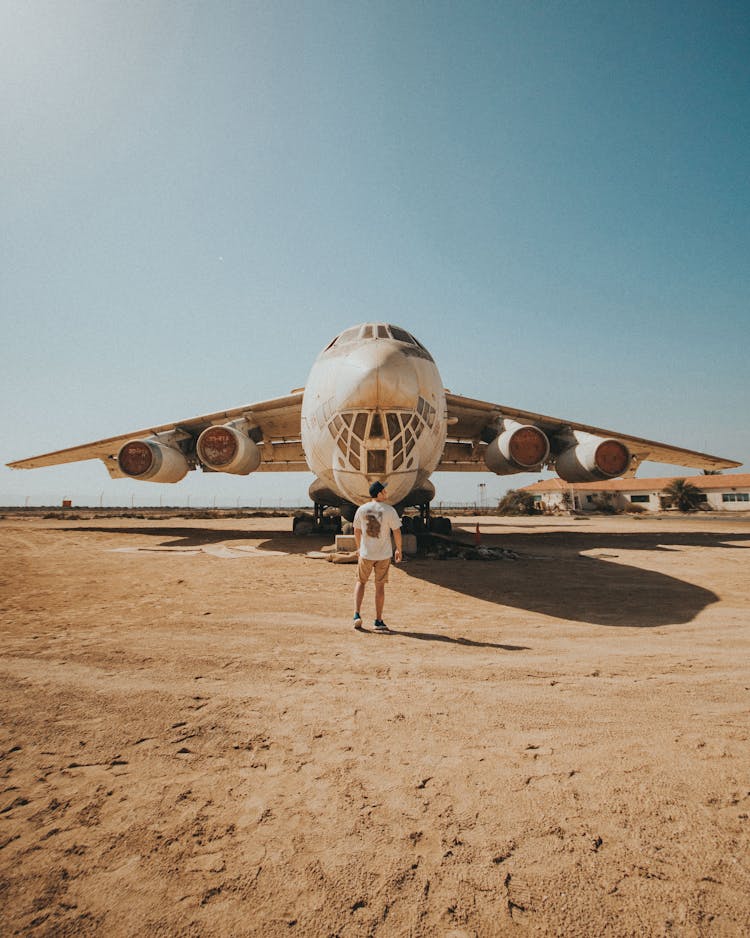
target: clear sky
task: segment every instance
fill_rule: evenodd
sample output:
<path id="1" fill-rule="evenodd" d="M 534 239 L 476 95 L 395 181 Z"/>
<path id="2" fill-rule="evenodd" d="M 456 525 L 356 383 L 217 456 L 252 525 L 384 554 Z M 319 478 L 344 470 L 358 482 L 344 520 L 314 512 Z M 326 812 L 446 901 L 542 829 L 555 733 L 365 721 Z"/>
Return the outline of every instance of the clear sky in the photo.
<path id="1" fill-rule="evenodd" d="M 0 5 L 0 292 L 3 434 L 0 444 L 0 504 L 77 499 L 117 504 L 243 502 L 303 499 L 310 476 L 260 473 L 239 479 L 197 472 L 172 487 L 111 480 L 99 461 L 25 472 L 7 470 L 4 462 L 132 430 L 282 395 L 304 384 L 313 358 L 343 327 L 367 320 L 393 321 L 412 331 L 433 353 L 446 386 L 457 393 L 590 423 L 741 460 L 750 467 L 748 348 L 750 266 L 750 6 L 739 2 L 311 2 L 124 2 L 5 0 Z M 537 477 L 438 473 L 438 499 L 472 501 L 483 481 L 488 499 Z M 638 475 L 675 473 L 647 463 Z"/>

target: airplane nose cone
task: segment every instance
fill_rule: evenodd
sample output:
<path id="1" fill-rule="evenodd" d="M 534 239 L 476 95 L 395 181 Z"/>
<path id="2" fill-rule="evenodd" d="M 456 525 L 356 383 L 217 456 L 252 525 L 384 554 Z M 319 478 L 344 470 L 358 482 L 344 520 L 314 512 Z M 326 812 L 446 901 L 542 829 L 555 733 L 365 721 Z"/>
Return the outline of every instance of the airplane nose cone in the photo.
<path id="1" fill-rule="evenodd" d="M 342 410 L 370 409 L 374 407 L 382 409 L 407 409 L 415 407 L 419 393 L 419 383 L 413 363 L 400 349 L 391 347 L 387 343 L 379 341 L 366 344 L 355 350 L 348 356 L 337 379 L 337 399 Z"/>

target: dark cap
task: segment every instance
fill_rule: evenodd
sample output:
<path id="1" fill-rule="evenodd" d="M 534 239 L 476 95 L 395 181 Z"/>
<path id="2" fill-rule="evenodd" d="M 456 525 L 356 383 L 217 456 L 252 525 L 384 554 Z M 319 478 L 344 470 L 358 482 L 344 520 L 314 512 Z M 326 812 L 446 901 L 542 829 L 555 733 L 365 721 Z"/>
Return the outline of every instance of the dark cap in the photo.
<path id="1" fill-rule="evenodd" d="M 382 483 L 377 481 L 370 485 L 369 489 L 369 493 L 371 497 L 375 498 L 380 492 L 385 490 L 386 486 Z"/>

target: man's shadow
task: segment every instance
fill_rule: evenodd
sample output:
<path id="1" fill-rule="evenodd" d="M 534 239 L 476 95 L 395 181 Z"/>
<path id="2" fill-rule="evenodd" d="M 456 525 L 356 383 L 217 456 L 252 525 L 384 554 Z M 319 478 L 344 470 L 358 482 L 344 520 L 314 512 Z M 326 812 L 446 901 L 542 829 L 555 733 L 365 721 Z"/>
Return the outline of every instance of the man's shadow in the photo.
<path id="1" fill-rule="evenodd" d="M 455 638 L 444 634 L 425 632 L 415 632 L 390 628 L 381 633 L 361 627 L 355 630 L 364 635 L 371 635 L 380 634 L 388 636 L 397 636 L 424 641 L 432 641 L 458 645 L 466 647 L 487 648 L 508 651 L 516 651 L 529 650 L 529 646 L 523 646 L 498 643 L 477 641 L 460 636 Z"/>

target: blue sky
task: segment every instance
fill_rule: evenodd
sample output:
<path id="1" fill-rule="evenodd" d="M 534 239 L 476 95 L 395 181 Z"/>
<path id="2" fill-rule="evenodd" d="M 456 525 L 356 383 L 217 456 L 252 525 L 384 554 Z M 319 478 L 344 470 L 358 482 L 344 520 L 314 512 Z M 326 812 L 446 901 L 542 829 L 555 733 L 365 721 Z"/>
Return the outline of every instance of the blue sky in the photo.
<path id="1" fill-rule="evenodd" d="M 746 4 L 677 2 L 399 3 L 390 2 L 136 3 L 7 0 L 0 8 L 0 199 L 3 439 L 0 443 L 0 503 L 58 502 L 63 496 L 109 504 L 257 502 L 305 498 L 308 476 L 260 474 L 241 479 L 196 473 L 171 487 L 112 481 L 98 461 L 20 473 L 3 468 L 7 461 L 155 424 L 274 397 L 303 385 L 314 357 L 343 327 L 367 320 L 389 320 L 410 329 L 431 351 L 451 391 L 750 461 L 747 364 L 750 281 L 750 11 Z M 438 499 L 472 501 L 482 481 L 490 498 L 537 477 L 438 474 Z M 647 464 L 640 476 L 675 471 Z"/>

